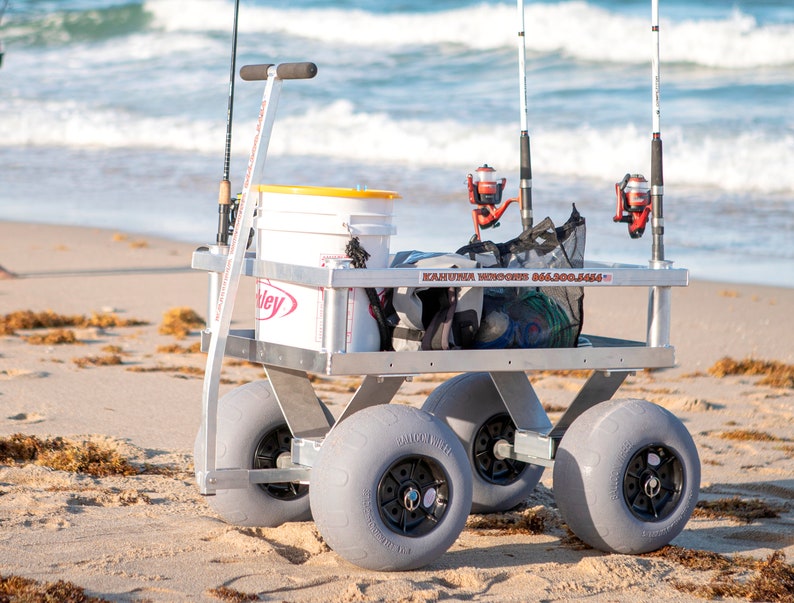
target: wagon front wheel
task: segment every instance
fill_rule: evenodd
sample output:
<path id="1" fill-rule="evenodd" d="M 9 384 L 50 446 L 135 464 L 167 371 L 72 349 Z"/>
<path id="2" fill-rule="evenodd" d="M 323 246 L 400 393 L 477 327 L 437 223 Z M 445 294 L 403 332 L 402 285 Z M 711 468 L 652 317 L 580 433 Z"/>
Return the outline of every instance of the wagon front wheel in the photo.
<path id="1" fill-rule="evenodd" d="M 331 431 L 323 443 L 313 467 L 310 495 L 311 510 L 318 529 L 330 547 L 342 557 L 363 568 L 384 571 L 399 571 L 419 568 L 431 562 L 448 550 L 463 529 L 471 504 L 471 474 L 464 450 L 450 429 L 430 414 L 414 408 L 396 405 L 382 405 L 361 410 L 344 420 Z"/>
<path id="2" fill-rule="evenodd" d="M 697 502 L 700 480 L 700 462 L 694 442 L 683 424 L 667 410 L 644 400 L 626 399 L 601 403 L 586 411 L 572 423 L 562 439 L 556 454 L 553 475 L 553 486 L 556 502 L 564 519 L 573 532 L 590 546 L 608 552 L 637 554 L 655 550 L 667 544 L 683 530 Z"/>

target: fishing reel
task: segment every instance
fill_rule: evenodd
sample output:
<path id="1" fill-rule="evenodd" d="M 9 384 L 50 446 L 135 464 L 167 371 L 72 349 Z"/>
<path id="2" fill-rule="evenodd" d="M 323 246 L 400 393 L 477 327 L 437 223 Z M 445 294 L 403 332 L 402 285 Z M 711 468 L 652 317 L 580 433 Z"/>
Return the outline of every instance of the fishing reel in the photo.
<path id="1" fill-rule="evenodd" d="M 628 231 L 631 238 L 640 238 L 643 234 L 652 209 L 649 184 L 643 175 L 627 173 L 621 181 L 615 185 L 617 201 L 616 213 L 613 218 L 614 222 L 628 223 Z"/>
<path id="2" fill-rule="evenodd" d="M 484 163 L 472 174 L 467 174 L 467 181 L 470 204 L 477 206 L 471 211 L 475 230 L 475 239 L 480 241 L 480 228 L 486 229 L 499 226 L 499 221 L 507 207 L 518 199 L 508 199 L 504 204 L 500 206 L 503 191 L 506 184 L 506 178 L 496 179 L 496 170 Z"/>

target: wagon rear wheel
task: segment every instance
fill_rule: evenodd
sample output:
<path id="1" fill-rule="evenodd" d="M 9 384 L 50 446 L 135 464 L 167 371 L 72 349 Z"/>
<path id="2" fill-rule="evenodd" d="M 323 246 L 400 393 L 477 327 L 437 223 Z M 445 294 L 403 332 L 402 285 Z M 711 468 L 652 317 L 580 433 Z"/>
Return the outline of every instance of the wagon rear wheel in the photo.
<path id="1" fill-rule="evenodd" d="M 275 468 L 280 458 L 291 454 L 292 435 L 277 402 L 270 383 L 266 381 L 255 381 L 236 388 L 219 400 L 216 442 L 216 468 L 221 469 L 264 469 Z M 289 521 L 303 521 L 311 519 L 308 491 L 308 485 L 294 482 L 267 484 L 250 484 L 247 488 L 220 490 L 206 499 L 211 508 L 227 522 L 243 526 L 274 527 Z M 204 433 L 200 430 L 196 438 L 194 448 L 195 472 L 204 472 Z M 330 412 L 322 405 L 327 417 L 332 420 Z"/>
<path id="2" fill-rule="evenodd" d="M 464 446 L 471 466 L 473 481 L 472 512 L 479 513 L 497 512 L 510 509 L 524 501 L 536 487 L 543 472 L 543 467 L 497 457 L 494 452 L 495 444 L 501 439 L 513 444 L 516 427 L 488 373 L 467 373 L 452 378 L 435 389 L 426 400 L 422 408 L 437 417 L 451 428 Z M 538 418 L 545 419 L 545 413 L 539 409 L 543 416 Z"/>

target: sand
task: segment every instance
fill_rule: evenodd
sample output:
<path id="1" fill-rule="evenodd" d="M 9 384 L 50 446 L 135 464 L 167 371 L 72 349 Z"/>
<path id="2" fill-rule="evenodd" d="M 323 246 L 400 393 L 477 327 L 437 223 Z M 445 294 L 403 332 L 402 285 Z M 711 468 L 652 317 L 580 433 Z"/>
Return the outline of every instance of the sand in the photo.
<path id="1" fill-rule="evenodd" d="M 206 316 L 206 274 L 189 269 L 193 245 L 96 229 L 0 222 L 0 264 L 9 278 L 0 279 L 0 317 L 19 310 L 52 311 L 63 315 L 107 313 L 148 323 L 136 326 L 76 328 L 77 343 L 35 345 L 25 338 L 31 331 L 0 337 L 0 437 L 18 433 L 47 438 L 60 437 L 105 444 L 145 471 L 136 475 L 101 477 L 0 459 L 0 577 L 19 576 L 45 583 L 63 579 L 85 590 L 87 595 L 114 601 L 217 601 L 223 588 L 269 601 L 432 601 L 441 600 L 520 601 L 694 601 L 703 599 L 680 584 L 706 584 L 721 576 L 716 569 L 697 570 L 671 555 L 608 555 L 579 545 L 569 537 L 554 504 L 552 474 L 547 470 L 535 493 L 519 511 L 501 516 L 503 523 L 537 515 L 541 520 L 541 531 L 479 529 L 474 517 L 447 554 L 422 570 L 398 573 L 372 572 L 353 566 L 327 547 L 311 521 L 264 529 L 241 528 L 222 522 L 199 494 L 192 473 L 192 447 L 199 424 L 204 354 L 167 352 L 162 346 L 195 344 L 198 330 L 183 339 L 157 332 L 168 309 L 184 307 Z M 630 376 L 618 395 L 644 398 L 671 410 L 683 421 L 697 444 L 702 463 L 701 504 L 736 497 L 772 510 L 775 516 L 744 521 L 724 515 L 696 514 L 672 544 L 682 549 L 718 553 L 736 561 L 746 556 L 762 560 L 777 550 L 794 562 L 794 389 L 760 384 L 758 376 L 712 376 L 707 370 L 724 356 L 794 363 L 794 289 L 696 282 L 674 291 L 672 334 L 678 365 L 672 369 Z M 586 332 L 643 339 L 646 289 L 588 289 L 585 310 Z M 553 421 L 581 386 L 582 378 L 541 375 L 532 380 Z M 418 406 L 444 376 L 420 378 L 404 385 L 394 401 Z M 355 380 L 347 378 L 316 387 L 334 414 L 342 411 Z M 262 378 L 261 367 L 226 361 L 222 394 L 244 382 Z M 249 328 L 252 283 L 244 281 L 233 326 Z M 80 367 L 74 359 L 119 355 L 121 365 Z M 766 439 L 728 439 L 727 433 L 752 430 Z M 738 569 L 726 579 L 751 580 L 751 569 Z"/>

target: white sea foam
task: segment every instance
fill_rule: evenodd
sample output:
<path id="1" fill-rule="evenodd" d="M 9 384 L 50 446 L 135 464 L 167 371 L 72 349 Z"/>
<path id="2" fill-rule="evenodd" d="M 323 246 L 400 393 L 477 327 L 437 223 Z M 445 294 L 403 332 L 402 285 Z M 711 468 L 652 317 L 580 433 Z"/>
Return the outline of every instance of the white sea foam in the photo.
<path id="1" fill-rule="evenodd" d="M 371 13 L 360 10 L 328 9 L 300 9 L 241 6 L 240 33 L 282 34 L 337 45 L 390 49 L 427 45 L 456 45 L 477 50 L 514 47 L 516 38 L 515 5 L 507 3 L 494 5 L 483 4 L 445 11 L 414 13 Z M 567 2 L 528 4 L 525 13 L 526 44 L 529 52 L 554 53 L 584 61 L 630 63 L 646 62 L 649 52 L 650 19 L 607 10 L 580 0 Z M 716 19 L 661 20 L 663 60 L 728 69 L 794 65 L 794 24 L 762 25 L 750 16 L 735 10 L 729 17 Z M 155 26 L 170 31 L 200 31 L 227 32 L 231 26 L 232 4 L 226 0 L 200 0 L 201 10 L 196 9 L 196 0 L 146 0 L 145 9 L 153 15 Z"/>
<path id="2" fill-rule="evenodd" d="M 471 125 L 449 119 L 430 122 L 408 119 L 395 121 L 385 114 L 357 112 L 349 102 L 339 101 L 304 114 L 286 116 L 276 122 L 269 152 L 275 156 L 319 156 L 352 163 L 412 166 L 464 167 L 487 162 L 505 171 L 518 169 L 517 141 L 519 124 Z M 0 116 L 0 145 L 115 149 L 144 148 L 193 153 L 216 154 L 223 139 L 223 123 L 182 117 L 154 117 L 88 107 L 76 102 L 25 102 L 25 111 L 12 112 L 16 117 Z M 665 177 L 678 186 L 711 187 L 728 191 L 794 192 L 794 173 L 787 164 L 794 153 L 794 135 L 764 136 L 748 132 L 735 135 L 715 133 L 697 135 L 672 128 L 665 135 Z M 535 173 L 598 179 L 620 178 L 624 172 L 649 172 L 650 134 L 632 124 L 612 127 L 539 128 L 530 135 Z M 232 151 L 238 156 L 248 156 L 255 124 L 251 119 L 239 118 Z"/>

